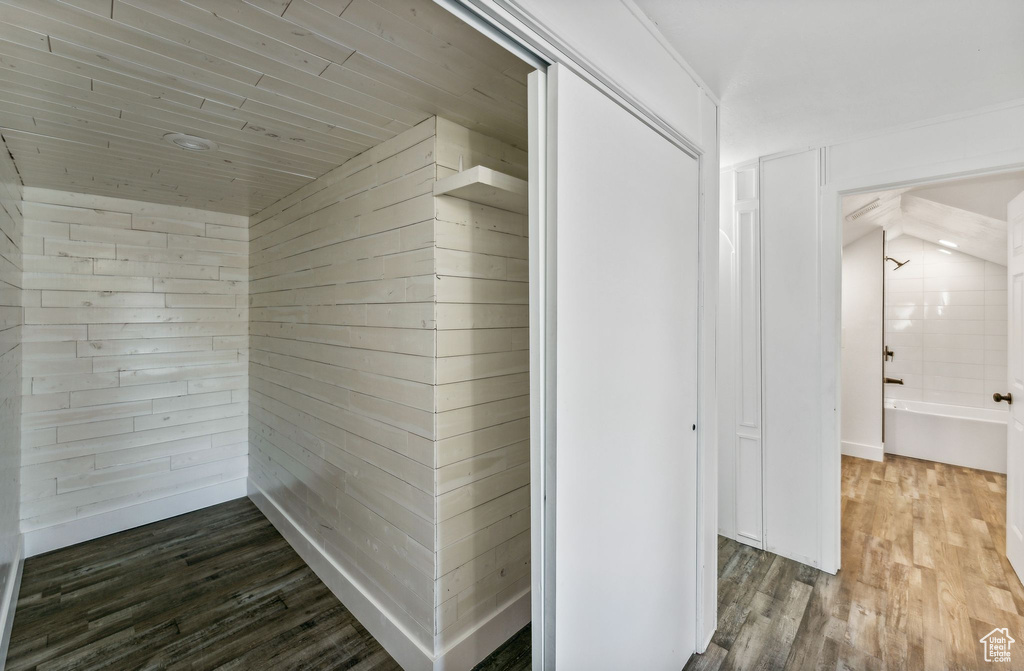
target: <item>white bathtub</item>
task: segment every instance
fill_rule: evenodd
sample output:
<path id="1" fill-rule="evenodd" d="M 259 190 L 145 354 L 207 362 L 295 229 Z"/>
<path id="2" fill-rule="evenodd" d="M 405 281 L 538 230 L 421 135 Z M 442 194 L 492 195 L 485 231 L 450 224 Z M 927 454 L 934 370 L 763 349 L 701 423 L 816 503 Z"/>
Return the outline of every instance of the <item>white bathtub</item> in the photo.
<path id="1" fill-rule="evenodd" d="M 885 426 L 884 452 L 1002 473 L 1006 473 L 1007 453 L 1007 411 L 996 408 L 975 408 L 914 401 L 893 400 L 887 399 L 884 408 Z"/>

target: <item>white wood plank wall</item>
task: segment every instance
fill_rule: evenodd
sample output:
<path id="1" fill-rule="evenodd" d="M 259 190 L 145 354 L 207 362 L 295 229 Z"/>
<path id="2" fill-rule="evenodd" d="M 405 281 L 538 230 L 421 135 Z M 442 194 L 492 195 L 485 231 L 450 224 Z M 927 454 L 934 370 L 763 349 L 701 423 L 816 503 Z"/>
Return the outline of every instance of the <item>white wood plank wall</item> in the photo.
<path id="1" fill-rule="evenodd" d="M 520 149 L 441 119 L 431 119 L 357 157 L 253 217 L 250 232 L 250 476 L 355 583 L 424 649 L 438 654 L 529 590 L 528 295 L 527 217 L 447 197 L 433 198 L 432 183 L 464 166 L 484 165 L 525 179 L 526 155 Z"/>
<path id="2" fill-rule="evenodd" d="M 434 474 L 435 284 L 433 250 L 434 121 L 433 117 L 354 158 L 252 217 L 250 232 L 250 404 L 250 479 L 298 524 L 307 537 L 424 650 L 433 651 L 434 615 Z"/>
<path id="3" fill-rule="evenodd" d="M 0 138 L 0 627 L 4 626 L 5 604 L 3 600 L 8 593 L 18 552 L 19 517 L 18 512 L 21 392 L 22 323 L 21 290 L 22 240 L 23 222 L 21 212 L 22 183 L 2 138 Z"/>
<path id="4" fill-rule="evenodd" d="M 437 630 L 440 648 L 450 645 L 530 590 L 528 247 L 528 217 L 450 197 L 436 197 L 435 243 L 437 286 L 437 590 Z M 526 152 L 505 143 L 439 118 L 437 129 L 438 179 L 463 168 L 482 165 L 526 180 L 528 173 Z"/>
<path id="5" fill-rule="evenodd" d="M 133 519 L 130 508 L 147 504 L 149 512 L 159 508 L 155 501 L 180 494 L 198 500 L 202 490 L 245 479 L 247 468 L 247 326 L 248 218 L 180 207 L 33 188 L 25 188 L 24 290 L 25 316 L 24 338 L 21 494 L 22 531 L 29 533 L 110 513 L 138 524 L 152 519 Z"/>
<path id="6" fill-rule="evenodd" d="M 432 0 L 121 0 L 0 0 L 0 125 L 26 182 L 37 186 L 252 215 L 352 157 L 438 113 L 524 146 L 526 141 L 526 76 L 532 68 Z M 200 135 L 219 144 L 217 152 L 187 155 L 159 138 L 175 130 Z"/>

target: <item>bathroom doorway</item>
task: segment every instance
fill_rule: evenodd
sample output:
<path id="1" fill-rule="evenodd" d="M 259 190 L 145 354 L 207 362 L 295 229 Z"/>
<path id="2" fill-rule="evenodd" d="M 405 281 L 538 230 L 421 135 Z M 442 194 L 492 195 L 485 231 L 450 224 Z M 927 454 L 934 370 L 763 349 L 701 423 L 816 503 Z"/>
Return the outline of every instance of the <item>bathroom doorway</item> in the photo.
<path id="1" fill-rule="evenodd" d="M 982 660 L 978 641 L 994 629 L 1018 622 L 1016 602 L 1024 592 L 1014 560 L 1015 504 L 1006 479 L 1021 476 L 1008 447 L 1008 423 L 1013 426 L 1008 385 L 1010 335 L 1021 328 L 1008 312 L 1008 242 L 1007 204 L 1024 189 L 1024 172 L 1013 172 L 845 196 L 842 200 L 841 436 L 842 442 L 841 518 L 842 568 L 838 577 L 852 599 L 847 636 L 862 658 L 900 659 L 898 666 L 975 668 Z M 892 604 L 905 603 L 910 614 L 907 636 L 891 645 L 899 624 L 890 617 Z"/>
<path id="2" fill-rule="evenodd" d="M 1014 172 L 847 196 L 843 198 L 842 389 L 842 448 L 845 455 L 879 461 L 892 454 L 1005 474 L 1007 404 L 994 399 L 1006 392 L 1007 341 L 1006 204 L 1024 188 L 1024 173 Z"/>

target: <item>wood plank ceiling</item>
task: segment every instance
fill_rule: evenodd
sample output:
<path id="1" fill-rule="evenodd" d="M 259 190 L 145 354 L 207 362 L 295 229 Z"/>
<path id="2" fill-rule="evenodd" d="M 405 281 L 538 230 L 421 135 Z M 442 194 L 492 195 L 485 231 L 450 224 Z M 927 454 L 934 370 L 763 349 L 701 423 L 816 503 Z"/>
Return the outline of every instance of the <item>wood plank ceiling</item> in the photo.
<path id="1" fill-rule="evenodd" d="M 0 0 L 0 130 L 26 185 L 188 206 L 249 216 L 348 159 L 436 114 L 526 149 L 526 77 L 531 68 L 429 0 Z M 163 141 L 163 135 L 174 131 L 204 137 L 220 145 L 214 152 L 189 152 Z"/>

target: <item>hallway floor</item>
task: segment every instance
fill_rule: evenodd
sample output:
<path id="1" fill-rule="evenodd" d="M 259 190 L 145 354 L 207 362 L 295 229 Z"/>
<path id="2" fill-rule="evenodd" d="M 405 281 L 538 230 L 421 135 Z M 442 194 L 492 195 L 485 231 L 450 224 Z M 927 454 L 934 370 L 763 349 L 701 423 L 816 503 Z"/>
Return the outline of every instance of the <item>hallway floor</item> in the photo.
<path id="1" fill-rule="evenodd" d="M 719 545 L 719 627 L 706 654 L 692 657 L 686 670 L 755 669 L 973 669 L 986 667 L 979 638 L 996 627 L 1008 627 L 1012 636 L 1024 635 L 1024 590 L 1004 556 L 1005 477 L 998 474 L 891 456 L 884 464 L 843 457 L 843 568 L 836 577 L 723 538 Z M 7 667 L 10 671 L 76 669 L 326 669 L 391 670 L 399 667 L 308 568 L 253 504 L 241 499 L 27 560 Z M 478 668 L 491 671 L 529 670 L 529 631 L 524 630 Z M 1024 668 L 1023 647 L 1012 663 L 1001 668 Z"/>
<path id="2" fill-rule="evenodd" d="M 719 544 L 719 627 L 706 654 L 692 657 L 685 670 L 766 669 L 936 670 L 986 668 L 980 638 L 997 627 L 1007 627 L 1022 648 L 1010 650 L 1014 661 L 999 668 L 1024 668 L 1024 589 L 1005 558 L 1005 475 L 892 456 L 879 463 L 843 456 L 842 473 L 843 567 L 836 577 L 723 538 Z"/>

